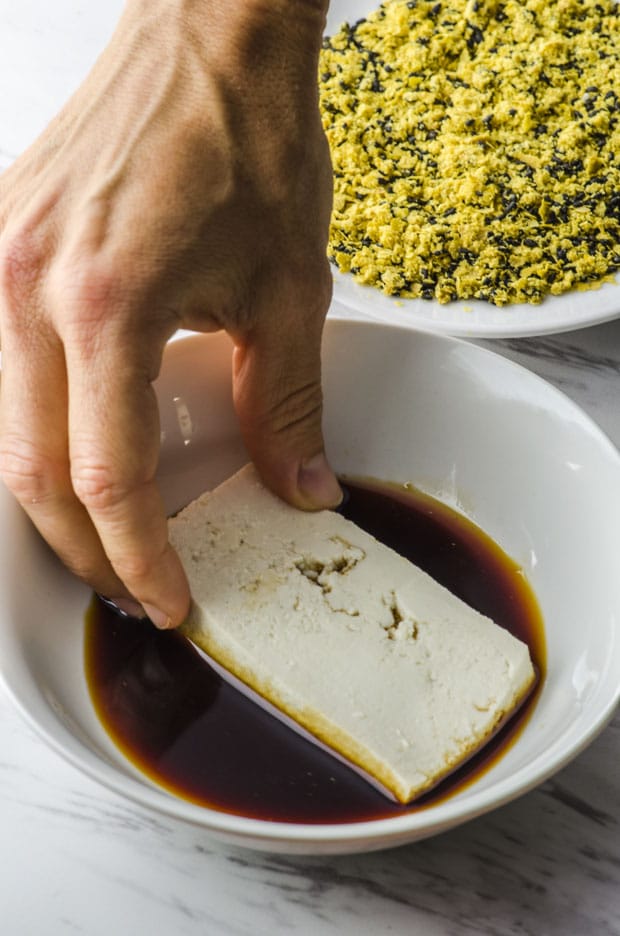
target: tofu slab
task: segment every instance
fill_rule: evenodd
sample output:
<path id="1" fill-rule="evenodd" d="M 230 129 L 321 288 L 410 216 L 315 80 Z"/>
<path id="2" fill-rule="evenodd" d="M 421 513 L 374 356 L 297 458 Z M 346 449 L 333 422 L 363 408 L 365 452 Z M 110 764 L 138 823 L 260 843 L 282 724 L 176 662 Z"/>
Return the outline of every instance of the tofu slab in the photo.
<path id="1" fill-rule="evenodd" d="M 251 464 L 213 491 L 203 495 L 169 521 L 170 536 L 188 574 L 194 604 L 183 631 L 222 666 L 346 760 L 366 772 L 403 804 L 432 788 L 483 745 L 524 698 L 536 679 L 527 646 L 492 621 L 476 612 L 417 567 L 343 517 L 331 511 L 304 514 L 281 501 L 264 487 Z"/>

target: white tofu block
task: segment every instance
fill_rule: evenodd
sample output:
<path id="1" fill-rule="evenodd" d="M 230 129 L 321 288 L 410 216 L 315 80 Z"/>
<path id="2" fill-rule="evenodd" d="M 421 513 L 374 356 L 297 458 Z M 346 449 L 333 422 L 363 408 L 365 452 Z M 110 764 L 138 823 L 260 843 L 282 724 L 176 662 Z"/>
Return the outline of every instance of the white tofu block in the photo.
<path id="1" fill-rule="evenodd" d="M 346 760 L 371 776 L 403 804 L 426 792 L 478 750 L 523 700 L 536 679 L 527 646 L 488 618 L 476 612 L 417 567 L 343 517 L 331 511 L 304 513 L 284 503 L 264 487 L 250 464 L 212 492 L 203 495 L 169 521 L 170 537 L 188 573 L 194 604 L 183 632 L 223 667 Z"/>

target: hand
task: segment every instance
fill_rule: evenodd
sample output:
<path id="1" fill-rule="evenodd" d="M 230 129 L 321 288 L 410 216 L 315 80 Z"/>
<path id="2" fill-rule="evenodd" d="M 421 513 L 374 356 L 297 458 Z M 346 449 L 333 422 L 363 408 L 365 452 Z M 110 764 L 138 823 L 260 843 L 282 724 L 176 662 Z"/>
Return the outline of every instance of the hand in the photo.
<path id="1" fill-rule="evenodd" d="M 202 331 L 224 329 L 234 338 L 234 399 L 245 443 L 267 485 L 291 503 L 309 509 L 337 504 L 341 491 L 324 455 L 321 426 L 320 338 L 332 287 L 325 252 L 331 203 L 331 169 L 318 111 L 316 71 L 326 4 L 309 0 L 185 0 L 131 0 L 111 42 L 80 89 L 33 146 L 0 179 L 0 327 L 3 369 L 0 405 L 0 473 L 43 535 L 70 569 L 98 591 L 133 609 L 138 601 L 158 626 L 176 626 L 188 612 L 190 596 L 183 568 L 168 542 L 166 521 L 155 480 L 159 446 L 159 422 L 152 382 L 157 376 L 165 343 L 179 326 Z"/>

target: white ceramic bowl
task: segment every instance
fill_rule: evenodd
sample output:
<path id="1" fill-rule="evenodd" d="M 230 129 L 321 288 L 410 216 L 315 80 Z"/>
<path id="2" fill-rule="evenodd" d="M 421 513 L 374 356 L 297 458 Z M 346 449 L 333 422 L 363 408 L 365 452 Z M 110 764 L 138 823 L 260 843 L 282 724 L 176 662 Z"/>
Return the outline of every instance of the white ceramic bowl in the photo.
<path id="1" fill-rule="evenodd" d="M 438 833 L 520 795 L 553 773 L 589 743 L 613 713 L 620 687 L 620 642 L 617 634 L 620 611 L 620 455 L 590 419 L 562 394 L 527 371 L 490 352 L 453 339 L 378 324 L 331 319 L 326 325 L 324 365 L 326 403 L 325 428 L 331 460 L 339 471 L 414 484 L 462 508 L 524 568 L 541 604 L 546 628 L 549 672 L 534 712 L 517 742 L 476 782 L 435 806 L 397 818 L 341 825 L 308 825 L 267 822 L 225 814 L 188 803 L 157 787 L 128 763 L 101 727 L 90 703 L 83 668 L 83 620 L 90 593 L 61 567 L 6 492 L 0 490 L 0 669 L 16 704 L 46 740 L 81 770 L 141 805 L 198 825 L 226 841 L 266 850 L 313 853 L 359 851 L 395 845 Z M 230 344 L 223 335 L 189 337 L 170 344 L 158 386 L 163 430 L 161 481 L 170 510 L 227 476 L 245 460 L 230 399 Z"/>

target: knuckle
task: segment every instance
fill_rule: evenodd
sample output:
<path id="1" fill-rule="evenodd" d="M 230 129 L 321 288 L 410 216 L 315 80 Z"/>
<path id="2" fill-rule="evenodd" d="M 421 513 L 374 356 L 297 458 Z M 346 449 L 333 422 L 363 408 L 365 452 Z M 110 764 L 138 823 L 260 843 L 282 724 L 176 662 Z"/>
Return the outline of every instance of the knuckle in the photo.
<path id="1" fill-rule="evenodd" d="M 5 230 L 0 241 L 0 288 L 5 296 L 17 304 L 25 295 L 30 294 L 40 279 L 45 263 L 44 253 L 41 239 L 34 230 L 24 227 Z"/>
<path id="2" fill-rule="evenodd" d="M 0 446 L 0 475 L 7 487 L 23 505 L 30 505 L 50 500 L 58 488 L 58 470 L 49 459 L 35 446 L 27 441 L 13 438 L 4 438 Z"/>
<path id="3" fill-rule="evenodd" d="M 90 511 L 101 513 L 106 513 L 112 511 L 120 505 L 126 497 L 128 492 L 127 484 L 119 481 L 113 468 L 104 462 L 91 457 L 73 457 L 71 465 L 71 480 L 74 492 L 80 502 Z"/>
<path id="4" fill-rule="evenodd" d="M 264 418 L 272 433 L 279 435 L 297 430 L 305 430 L 309 427 L 320 426 L 322 410 L 322 391 L 319 383 L 312 381 L 294 389 L 274 403 L 267 412 Z"/>
<path id="5" fill-rule="evenodd" d="M 74 334 L 80 339 L 91 334 L 95 334 L 104 323 L 109 322 L 121 305 L 125 291 L 121 269 L 94 257 L 83 257 L 78 260 L 64 257 L 55 261 L 50 270 L 47 286 L 47 294 L 58 331 L 64 336 Z"/>

